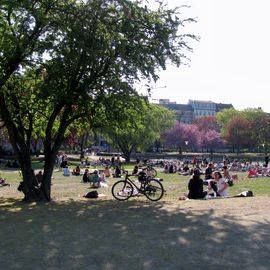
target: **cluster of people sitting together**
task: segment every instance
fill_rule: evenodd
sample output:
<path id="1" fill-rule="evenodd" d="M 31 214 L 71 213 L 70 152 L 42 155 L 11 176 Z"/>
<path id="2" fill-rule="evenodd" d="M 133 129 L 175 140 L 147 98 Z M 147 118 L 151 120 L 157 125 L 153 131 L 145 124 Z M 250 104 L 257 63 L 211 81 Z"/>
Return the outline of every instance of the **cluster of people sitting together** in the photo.
<path id="1" fill-rule="evenodd" d="M 270 177 L 270 167 L 268 167 L 269 157 L 265 155 L 265 159 L 263 163 L 235 159 L 232 162 L 226 155 L 223 157 L 223 161 L 213 163 L 213 169 L 226 172 L 232 172 L 232 178 L 237 178 L 237 172 L 247 172 L 247 178 L 266 177 Z M 205 158 L 194 157 L 192 160 L 186 160 L 182 161 L 176 160 L 156 160 L 154 165 L 163 168 L 161 172 L 168 173 L 178 173 L 181 175 L 193 175 L 193 168 L 198 168 L 203 171 L 210 163 L 212 163 L 209 159 Z M 225 170 L 224 166 L 228 167 Z"/>
<path id="2" fill-rule="evenodd" d="M 198 168 L 193 169 L 193 173 L 191 178 L 188 183 L 188 194 L 179 198 L 181 199 L 200 199 L 214 197 L 228 197 L 228 190 L 230 183 L 226 177 L 230 177 L 228 170 L 226 165 L 224 165 L 223 170 L 223 175 L 219 170 L 213 171 L 213 163 L 209 163 L 205 171 L 203 180 L 201 176 L 204 173 Z M 208 187 L 204 191 L 204 185 Z"/>
<path id="3" fill-rule="evenodd" d="M 270 168 L 269 168 L 265 166 L 261 166 L 260 164 L 256 163 L 255 165 L 251 165 L 248 171 L 248 173 L 247 177 L 250 178 L 266 177 L 270 177 Z"/>
<path id="4" fill-rule="evenodd" d="M 188 183 L 188 193 L 183 197 L 190 199 L 199 199 L 213 197 L 228 197 L 229 186 L 232 186 L 235 180 L 237 180 L 237 174 L 235 174 L 233 169 L 241 163 L 235 160 L 230 164 L 227 158 L 219 163 L 213 163 L 205 159 L 195 159 L 191 161 L 167 160 L 158 161 L 158 164 L 152 164 L 163 168 L 162 172 L 167 173 L 177 173 L 181 175 L 190 175 L 192 176 Z M 91 170 L 86 166 L 82 179 L 82 182 L 86 183 L 90 183 L 90 187 L 97 188 L 102 186 L 102 183 L 106 183 L 106 178 L 111 177 L 121 177 L 122 173 L 121 167 L 121 163 L 116 163 L 113 157 L 109 165 L 102 163 L 102 165 L 106 167 L 102 170 Z M 248 173 L 247 177 L 251 177 L 270 176 L 270 170 L 268 166 L 245 162 L 243 166 L 241 165 Z M 78 165 L 71 171 L 63 166 L 63 172 L 66 176 L 71 175 L 80 176 L 82 167 Z M 140 176 L 139 175 L 140 162 L 138 161 L 133 170 L 132 175 Z M 112 173 L 110 169 L 110 164 L 114 164 Z M 146 160 L 143 164 L 148 164 Z M 68 160 L 64 158 L 62 161 Z"/>
<path id="5" fill-rule="evenodd" d="M 102 170 L 96 170 L 96 169 L 91 171 L 89 168 L 86 168 L 83 175 L 82 180 L 83 183 L 90 183 L 90 187 L 97 188 L 103 186 L 106 181 L 107 178 L 110 177 L 118 178 L 122 176 L 122 172 L 121 167 L 120 165 L 116 165 L 112 172 L 108 165 Z M 139 171 L 139 166 L 135 165 L 131 174 L 139 177 L 142 175 L 146 174 L 145 170 L 143 170 Z M 76 165 L 76 168 L 72 170 L 72 175 L 80 175 L 80 167 Z"/>
<path id="6" fill-rule="evenodd" d="M 105 186 L 107 185 L 105 183 L 107 178 L 111 176 L 111 172 L 108 166 L 107 166 L 103 169 L 105 170 L 95 170 L 91 172 L 89 169 L 90 168 L 86 168 L 84 173 L 83 175 L 82 182 L 85 183 L 90 183 L 90 187 L 97 188 L 101 187 L 102 185 Z"/>

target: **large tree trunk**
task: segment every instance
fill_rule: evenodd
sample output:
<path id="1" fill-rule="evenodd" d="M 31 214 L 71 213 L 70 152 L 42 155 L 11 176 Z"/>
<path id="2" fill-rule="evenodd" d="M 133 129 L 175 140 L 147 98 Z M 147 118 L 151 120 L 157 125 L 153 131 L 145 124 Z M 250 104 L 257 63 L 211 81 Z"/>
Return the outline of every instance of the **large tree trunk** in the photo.
<path id="1" fill-rule="evenodd" d="M 20 127 L 24 126 L 20 123 L 17 127 L 13 122 L 5 100 L 5 96 L 0 94 L 0 104 L 1 118 L 5 121 L 9 136 L 10 142 L 12 146 L 21 169 L 23 181 L 19 185 L 18 189 L 24 193 L 24 201 L 38 201 L 43 199 L 43 196 L 40 191 L 38 187 L 34 171 L 32 168 L 31 160 L 30 147 L 30 140 L 32 132 L 32 126 L 30 120 L 29 129 L 26 131 Z"/>
<path id="2" fill-rule="evenodd" d="M 131 152 L 133 152 L 128 149 L 123 149 L 125 150 L 122 149 L 123 154 L 126 162 L 130 162 L 131 158 L 131 153 Z"/>
<path id="3" fill-rule="evenodd" d="M 53 173 L 55 163 L 56 155 L 57 152 L 56 152 L 45 155 L 45 159 L 43 179 L 41 186 L 42 193 L 43 193 L 46 200 L 46 201 L 50 201 L 51 199 L 51 181 Z"/>
<path id="4" fill-rule="evenodd" d="M 124 156 L 126 162 L 130 162 L 130 153 L 124 153 L 123 152 Z"/>
<path id="5" fill-rule="evenodd" d="M 39 185 L 36 178 L 35 173 L 32 167 L 32 165 L 30 151 L 26 151 L 24 152 L 23 153 L 23 160 L 19 160 L 20 165 L 22 173 L 23 180 L 20 184 L 18 188 L 18 190 L 22 191 L 24 194 L 24 198 L 23 200 L 27 202 L 38 201 L 48 201 L 46 194 L 43 189 Z"/>
<path id="6" fill-rule="evenodd" d="M 30 154 L 27 158 L 26 155 L 24 161 L 21 165 L 22 174 L 23 178 L 23 182 L 21 183 L 19 187 L 24 194 L 24 199 L 22 200 L 29 202 L 34 201 L 38 201 L 43 199 L 43 197 L 38 187 L 34 171 L 31 165 Z"/>

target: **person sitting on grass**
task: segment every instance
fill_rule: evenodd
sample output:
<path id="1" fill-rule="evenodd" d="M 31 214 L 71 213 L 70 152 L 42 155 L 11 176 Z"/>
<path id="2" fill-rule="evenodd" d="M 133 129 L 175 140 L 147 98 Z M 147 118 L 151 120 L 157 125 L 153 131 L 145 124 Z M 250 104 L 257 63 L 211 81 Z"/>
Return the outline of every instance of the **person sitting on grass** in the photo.
<path id="1" fill-rule="evenodd" d="M 120 166 L 116 165 L 115 170 L 115 174 L 114 172 L 113 177 L 117 178 L 121 177 L 121 171 Z"/>
<path id="2" fill-rule="evenodd" d="M 215 192 L 216 196 L 221 197 L 227 197 L 228 195 L 228 189 L 229 185 L 228 184 L 222 176 L 220 172 L 218 171 L 216 171 L 213 173 L 214 177 L 214 181 L 216 184 L 217 189 L 212 185 L 209 182 L 209 193 L 213 190 Z"/>
<path id="3" fill-rule="evenodd" d="M 254 168 L 253 168 L 249 170 L 247 177 L 250 178 L 257 178 L 258 176 L 258 171 Z"/>
<path id="4" fill-rule="evenodd" d="M 106 177 L 110 177 L 111 176 L 111 172 L 109 168 L 109 166 L 106 166 L 103 172 L 105 176 Z"/>
<path id="5" fill-rule="evenodd" d="M 89 178 L 88 180 L 89 174 L 89 170 L 90 169 L 86 168 L 84 174 L 83 175 L 82 182 L 85 183 L 89 182 Z"/>
<path id="6" fill-rule="evenodd" d="M 138 165 L 135 165 L 132 172 L 132 175 L 138 175 L 139 168 Z"/>
<path id="7" fill-rule="evenodd" d="M 169 173 L 169 165 L 167 164 L 165 164 L 163 172 L 165 173 Z"/>
<path id="8" fill-rule="evenodd" d="M 228 168 L 225 164 L 223 167 L 223 177 L 225 180 L 229 185 L 230 186 L 234 185 L 233 184 L 233 181 L 234 179 L 232 175 L 230 175 Z"/>
<path id="9" fill-rule="evenodd" d="M 79 176 L 80 176 L 80 167 L 78 166 L 77 165 L 75 169 L 74 170 L 73 168 L 72 175 Z"/>
<path id="10" fill-rule="evenodd" d="M 262 170 L 262 177 L 269 177 L 270 176 L 269 171 L 270 171 L 265 165 L 264 163 Z"/>
<path id="11" fill-rule="evenodd" d="M 89 174 L 88 179 L 88 180 L 90 183 L 90 187 L 97 188 L 101 187 L 100 186 L 100 178 L 97 170 L 93 171 L 95 172 Z"/>
<path id="12" fill-rule="evenodd" d="M 63 168 L 63 176 L 70 176 L 70 171 L 68 167 L 64 167 L 66 168 Z"/>
<path id="13" fill-rule="evenodd" d="M 169 165 L 168 173 L 175 173 L 175 166 L 172 164 Z"/>
<path id="14" fill-rule="evenodd" d="M 186 176 L 190 174 L 190 169 L 188 165 L 189 164 L 185 164 L 184 166 L 179 173 L 181 175 L 185 175 Z"/>
<path id="15" fill-rule="evenodd" d="M 42 185 L 41 184 L 43 181 L 43 176 L 42 171 L 39 171 L 38 174 L 34 175 L 36 176 L 36 179 L 38 183 L 38 185 Z"/>
<path id="16" fill-rule="evenodd" d="M 4 178 L 0 177 L 0 187 L 9 186 L 11 185 L 7 183 L 6 184 L 6 180 Z"/>
<path id="17" fill-rule="evenodd" d="M 203 190 L 203 181 L 200 176 L 201 174 L 200 170 L 198 169 L 194 169 L 192 178 L 189 180 L 188 187 L 189 192 L 187 197 L 190 199 L 198 199 L 205 198 L 208 192 Z"/>
<path id="18" fill-rule="evenodd" d="M 224 165 L 223 168 L 223 178 L 226 180 L 231 180 L 232 178 L 232 177 L 229 172 L 228 167 Z"/>

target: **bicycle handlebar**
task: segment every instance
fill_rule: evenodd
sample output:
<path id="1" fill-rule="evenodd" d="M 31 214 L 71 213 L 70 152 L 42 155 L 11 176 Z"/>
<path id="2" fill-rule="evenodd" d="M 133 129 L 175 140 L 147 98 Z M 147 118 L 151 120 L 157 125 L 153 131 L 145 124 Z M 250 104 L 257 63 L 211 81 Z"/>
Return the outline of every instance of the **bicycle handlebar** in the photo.
<path id="1" fill-rule="evenodd" d="M 128 172 L 128 170 L 122 169 L 121 168 L 123 175 L 124 173 L 127 177 L 132 176 L 138 176 L 134 174 Z"/>

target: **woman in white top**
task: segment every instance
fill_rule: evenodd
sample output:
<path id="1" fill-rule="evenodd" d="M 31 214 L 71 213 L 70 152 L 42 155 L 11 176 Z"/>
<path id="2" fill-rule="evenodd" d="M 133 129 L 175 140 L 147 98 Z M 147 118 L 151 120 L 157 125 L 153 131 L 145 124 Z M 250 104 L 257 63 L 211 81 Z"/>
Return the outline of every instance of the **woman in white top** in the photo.
<path id="1" fill-rule="evenodd" d="M 227 197 L 228 195 L 228 186 L 229 186 L 225 179 L 224 179 L 219 171 L 215 171 L 213 175 L 214 177 L 214 181 L 216 182 L 218 195 L 222 196 L 223 197 Z"/>

